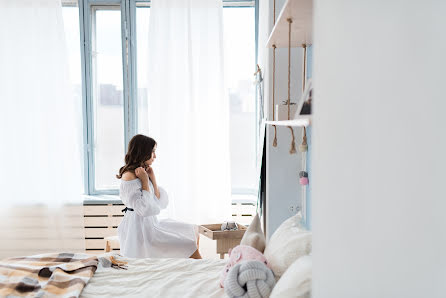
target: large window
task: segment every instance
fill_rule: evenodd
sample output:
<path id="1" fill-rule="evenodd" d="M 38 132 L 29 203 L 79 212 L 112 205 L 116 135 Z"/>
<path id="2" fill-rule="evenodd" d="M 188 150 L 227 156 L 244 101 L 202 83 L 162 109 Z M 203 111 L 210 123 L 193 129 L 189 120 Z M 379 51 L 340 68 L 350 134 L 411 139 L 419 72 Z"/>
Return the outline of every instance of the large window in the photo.
<path id="1" fill-rule="evenodd" d="M 255 176 L 256 162 L 256 125 L 255 86 L 253 83 L 253 74 L 255 70 L 255 7 L 225 7 L 223 11 L 224 31 L 224 42 L 225 82 L 230 103 L 230 126 L 231 158 L 231 176 L 232 192 L 239 194 L 255 193 L 258 185 L 258 180 Z"/>
<path id="2" fill-rule="evenodd" d="M 92 195 L 99 194 L 117 194 L 119 181 L 114 177 L 122 164 L 128 140 L 136 133 L 150 134 L 147 118 L 148 110 L 147 69 L 149 33 L 150 1 L 122 0 L 83 0 L 79 8 L 76 0 L 63 0 L 64 8 L 64 19 L 70 51 L 70 64 L 73 64 L 72 79 L 79 90 L 78 94 L 82 97 L 84 111 L 85 169 L 85 192 Z M 257 180 L 255 176 L 256 140 L 255 87 L 253 83 L 253 74 L 255 70 L 255 11 L 254 2 L 242 0 L 231 2 L 224 0 L 225 78 L 230 109 L 231 137 L 231 160 L 233 193 L 253 193 L 257 187 Z M 84 83 L 81 91 L 81 77 Z"/>

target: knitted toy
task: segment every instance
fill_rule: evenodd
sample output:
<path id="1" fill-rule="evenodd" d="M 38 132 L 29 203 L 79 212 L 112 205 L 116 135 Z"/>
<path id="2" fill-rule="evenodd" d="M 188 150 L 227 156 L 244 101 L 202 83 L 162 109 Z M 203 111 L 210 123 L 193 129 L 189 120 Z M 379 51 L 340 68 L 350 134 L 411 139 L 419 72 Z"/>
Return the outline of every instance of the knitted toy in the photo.
<path id="1" fill-rule="evenodd" d="M 267 267 L 264 263 L 254 260 L 246 260 L 248 261 L 243 261 L 237 264 L 229 270 L 228 274 L 224 282 L 224 288 L 225 292 L 229 298 L 254 297 L 261 297 L 265 298 L 269 297 L 275 285 L 275 278 L 272 270 Z"/>
<path id="2" fill-rule="evenodd" d="M 229 257 L 228 261 L 221 274 L 220 285 L 223 289 L 226 277 L 230 269 L 237 264 L 243 261 L 250 260 L 255 260 L 264 263 L 267 267 L 271 269 L 271 268 L 267 261 L 265 257 L 261 252 L 254 248 L 250 246 L 244 245 L 239 245 L 234 248 L 230 249 L 228 253 Z"/>

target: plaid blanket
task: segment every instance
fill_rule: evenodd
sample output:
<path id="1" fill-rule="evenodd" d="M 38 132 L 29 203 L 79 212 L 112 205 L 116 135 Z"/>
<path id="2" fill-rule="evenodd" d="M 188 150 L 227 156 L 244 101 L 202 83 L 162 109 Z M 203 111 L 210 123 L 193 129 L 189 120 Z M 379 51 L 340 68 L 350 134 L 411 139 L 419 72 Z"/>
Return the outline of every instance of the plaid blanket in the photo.
<path id="1" fill-rule="evenodd" d="M 125 263 L 116 261 L 112 255 L 106 255 L 99 257 L 86 254 L 64 253 L 57 254 L 46 254 L 23 257 L 11 258 L 0 261 L 0 297 L 10 296 L 19 297 L 78 297 L 85 286 L 98 268 L 103 267 L 125 268 Z"/>

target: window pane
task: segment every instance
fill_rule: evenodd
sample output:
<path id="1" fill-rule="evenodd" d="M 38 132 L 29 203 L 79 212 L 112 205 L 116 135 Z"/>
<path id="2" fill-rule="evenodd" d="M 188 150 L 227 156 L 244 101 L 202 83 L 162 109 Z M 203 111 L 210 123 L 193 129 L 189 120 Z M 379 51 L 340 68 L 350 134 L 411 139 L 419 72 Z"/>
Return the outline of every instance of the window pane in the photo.
<path id="1" fill-rule="evenodd" d="M 113 9 L 109 8 L 103 9 L 104 8 L 97 9 L 92 7 L 92 44 L 93 48 L 92 55 L 93 87 L 94 125 L 94 134 L 95 188 L 98 190 L 118 188 L 118 181 L 115 176 L 119 168 L 123 165 L 124 153 L 124 126 L 123 95 L 122 51 L 121 40 L 121 15 L 120 8 Z"/>
<path id="2" fill-rule="evenodd" d="M 224 24 L 225 82 L 229 96 L 230 104 L 230 115 L 231 161 L 231 172 L 233 193 L 238 193 L 251 192 L 257 189 L 256 166 L 256 130 L 255 97 L 255 86 L 253 83 L 255 68 L 255 11 L 254 7 L 228 7 L 223 9 Z"/>
<path id="3" fill-rule="evenodd" d="M 62 10 L 63 14 L 64 28 L 69 62 L 70 72 L 70 79 L 72 84 L 75 89 L 76 94 L 76 98 L 82 99 L 82 95 L 81 82 L 82 79 L 81 74 L 81 66 L 80 43 L 79 20 L 79 8 L 73 4 L 73 6 L 64 6 Z"/>
<path id="4" fill-rule="evenodd" d="M 64 25 L 65 36 L 68 56 L 70 80 L 73 92 L 72 93 L 75 101 L 79 103 L 79 115 L 82 116 L 82 87 L 81 64 L 80 39 L 80 34 L 79 13 L 78 2 L 73 0 L 68 1 L 62 1 L 62 13 Z M 82 144 L 82 126 L 79 129 L 79 144 Z M 81 192 L 85 192 L 83 183 Z M 81 148 L 78 149 L 82 152 Z"/>
<path id="5" fill-rule="evenodd" d="M 149 135 L 148 126 L 148 91 L 147 87 L 148 81 L 147 75 L 148 71 L 147 67 L 148 55 L 148 43 L 150 8 L 146 6 L 147 7 L 136 7 L 136 26 L 137 58 L 137 97 L 138 101 L 137 105 L 138 109 L 138 132 L 144 134 Z"/>

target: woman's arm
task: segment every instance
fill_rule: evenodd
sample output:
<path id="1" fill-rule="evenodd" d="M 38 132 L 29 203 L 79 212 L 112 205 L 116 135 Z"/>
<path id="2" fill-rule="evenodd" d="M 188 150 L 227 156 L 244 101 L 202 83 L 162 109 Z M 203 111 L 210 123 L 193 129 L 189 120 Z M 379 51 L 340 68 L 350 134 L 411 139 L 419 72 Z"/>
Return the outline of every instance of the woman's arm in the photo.
<path id="1" fill-rule="evenodd" d="M 153 193 L 143 190 L 142 191 L 138 188 L 128 190 L 129 194 L 128 205 L 133 208 L 136 213 L 141 216 L 154 216 L 159 214 L 161 209 L 160 205 L 156 202 L 158 201 L 153 198 Z"/>
<path id="2" fill-rule="evenodd" d="M 167 193 L 161 188 L 156 185 L 156 181 L 152 183 L 155 190 L 158 194 L 156 200 L 154 194 L 151 190 L 149 184 L 149 178 L 147 173 L 145 169 L 141 167 L 135 170 L 135 175 L 141 180 L 142 191 L 139 187 L 134 189 L 127 189 L 130 187 L 134 187 L 134 184 L 128 186 L 124 191 L 128 193 L 129 201 L 128 206 L 132 207 L 138 215 L 143 216 L 152 216 L 160 214 L 160 209 L 166 208 L 168 203 Z"/>
<path id="3" fill-rule="evenodd" d="M 160 192 L 155 178 L 154 176 L 153 180 L 151 179 L 154 189 L 155 195 L 159 200 L 160 198 Z"/>

